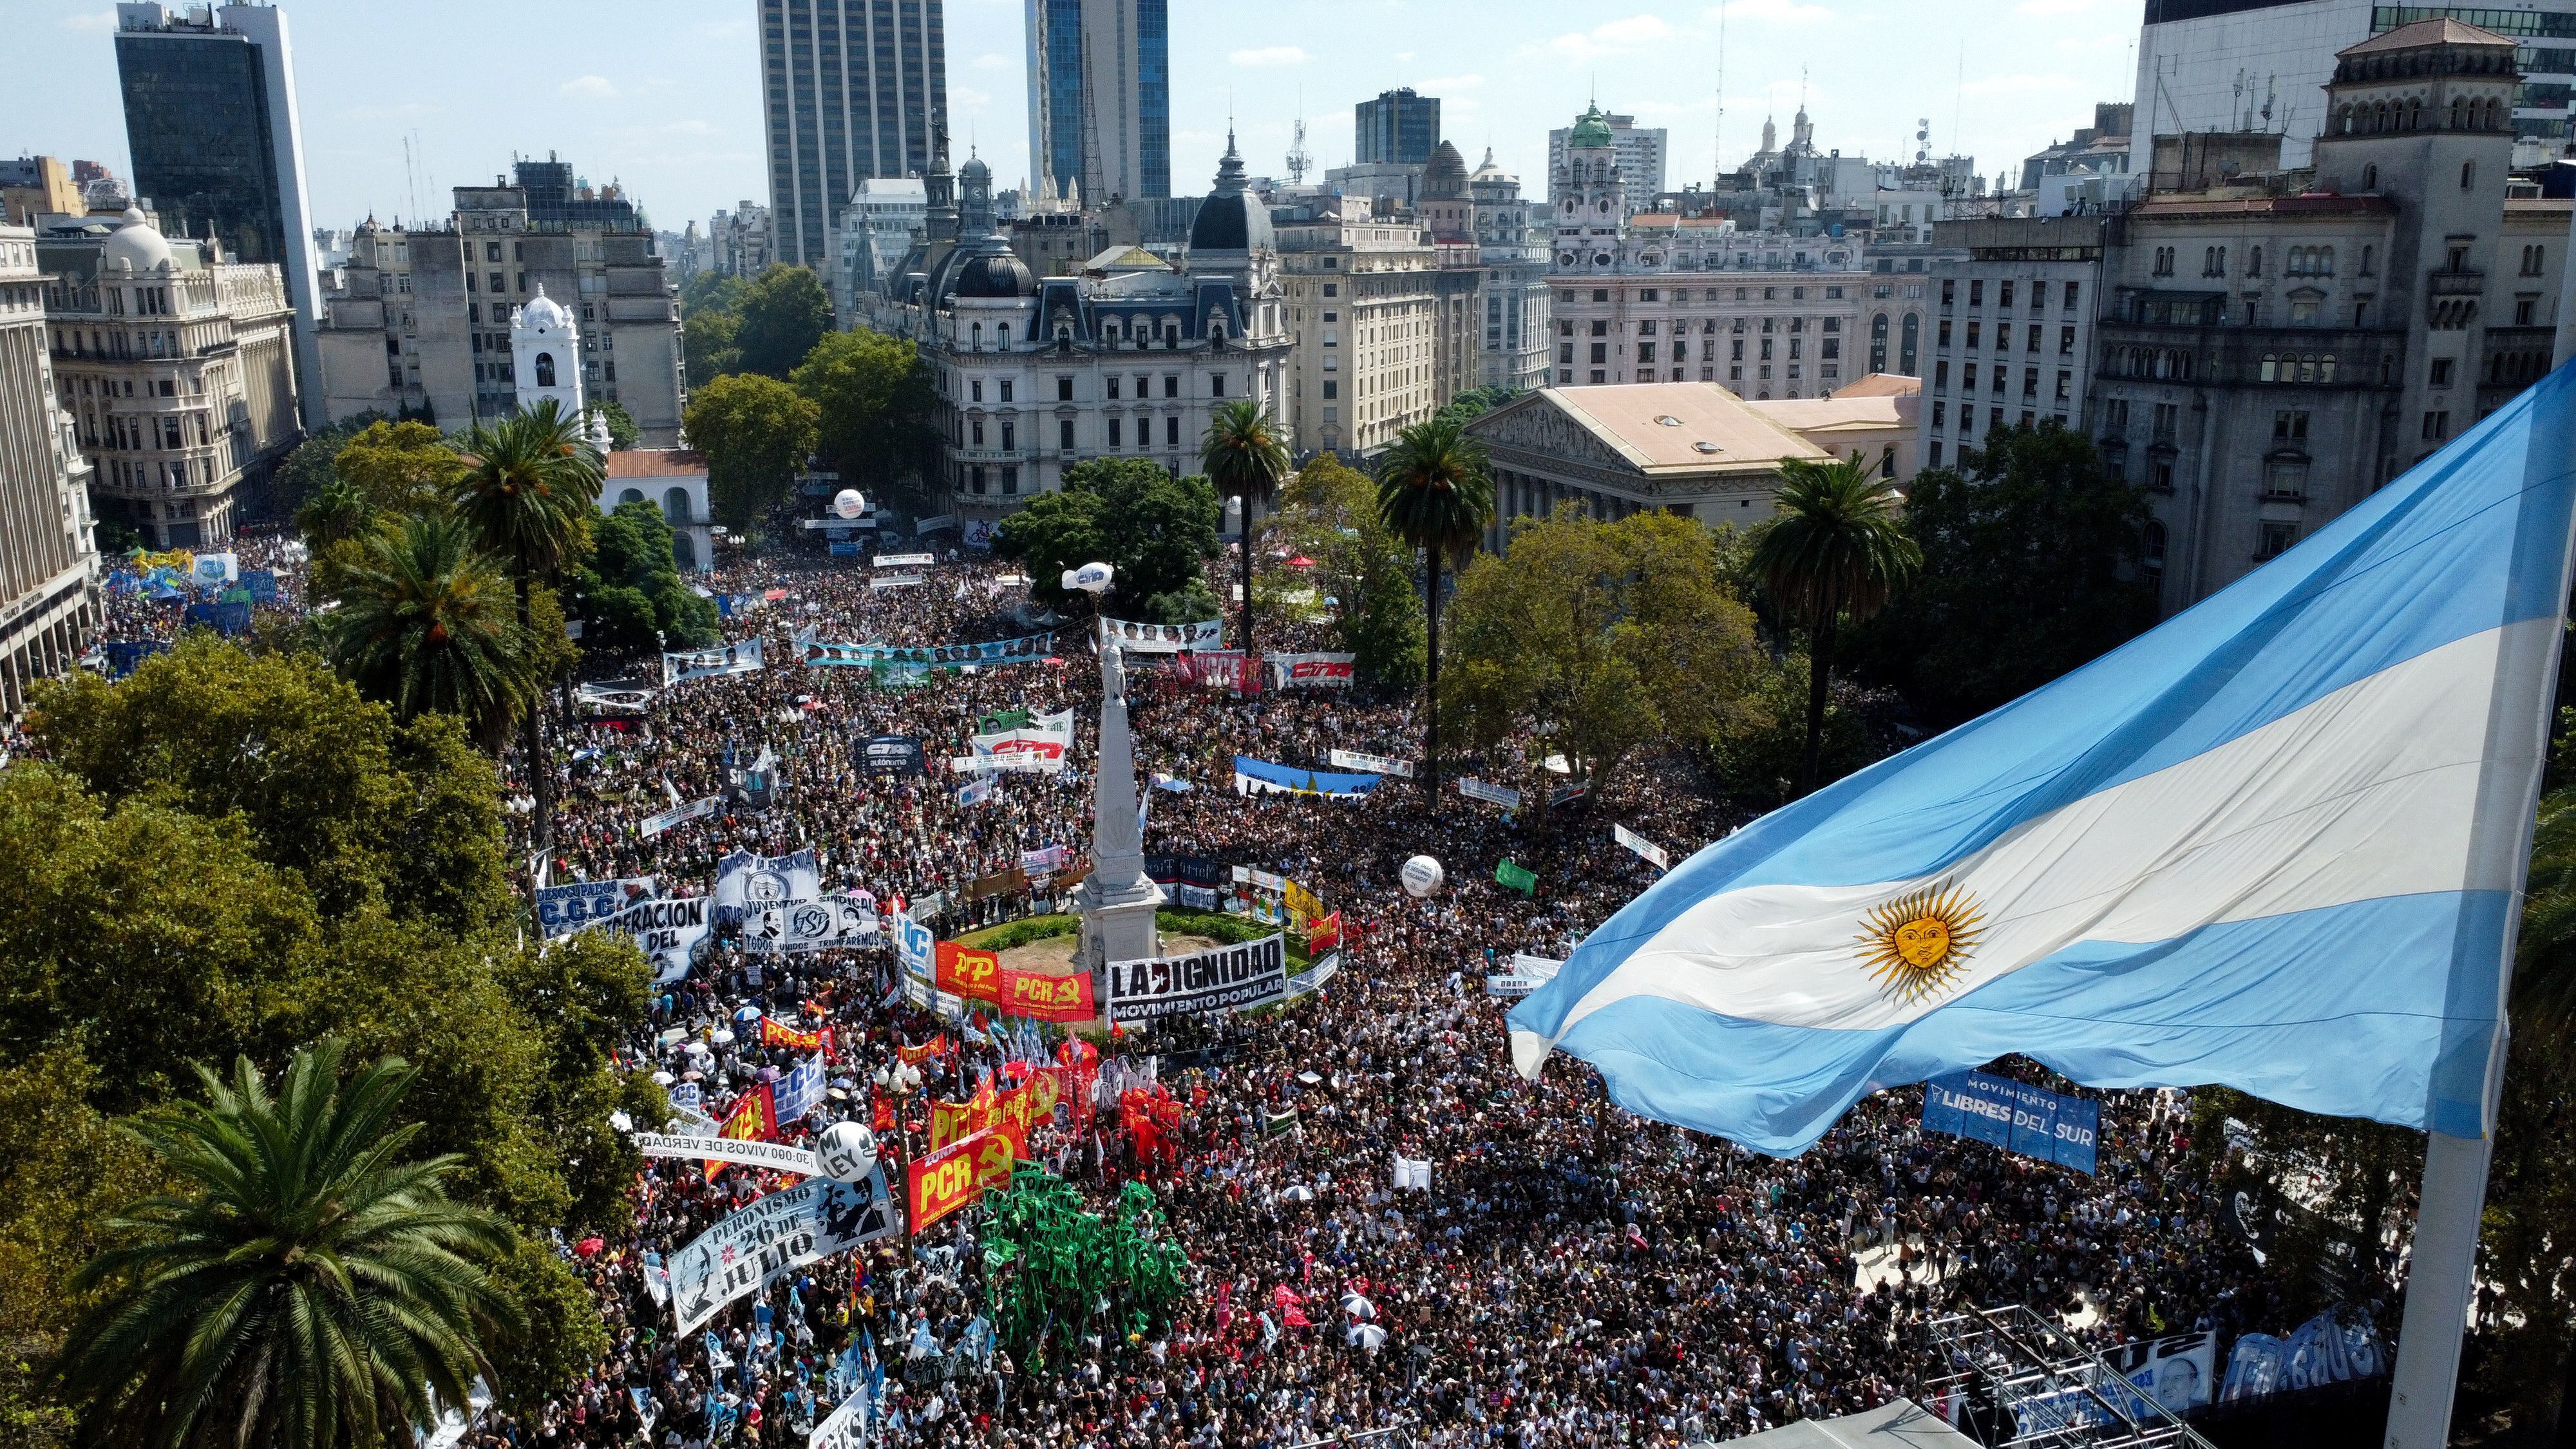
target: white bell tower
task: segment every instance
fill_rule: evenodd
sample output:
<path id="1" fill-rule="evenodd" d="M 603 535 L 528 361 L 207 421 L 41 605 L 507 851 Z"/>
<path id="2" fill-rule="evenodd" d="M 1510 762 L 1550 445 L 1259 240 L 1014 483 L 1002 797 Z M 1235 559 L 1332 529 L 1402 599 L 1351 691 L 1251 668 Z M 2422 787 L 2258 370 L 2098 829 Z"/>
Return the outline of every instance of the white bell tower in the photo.
<path id="1" fill-rule="evenodd" d="M 533 299 L 512 311 L 511 341 L 518 410 L 528 412 L 542 399 L 554 398 L 561 416 L 578 423 L 584 408 L 578 329 L 570 311 L 545 296 L 541 282 Z"/>

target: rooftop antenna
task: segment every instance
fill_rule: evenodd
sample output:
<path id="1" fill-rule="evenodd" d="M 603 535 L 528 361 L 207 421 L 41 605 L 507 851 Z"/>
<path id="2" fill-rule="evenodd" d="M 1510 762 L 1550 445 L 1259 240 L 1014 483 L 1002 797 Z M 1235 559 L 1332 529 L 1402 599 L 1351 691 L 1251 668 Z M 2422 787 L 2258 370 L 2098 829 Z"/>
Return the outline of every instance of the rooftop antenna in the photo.
<path id="1" fill-rule="evenodd" d="M 1957 145 L 1956 138 L 1961 134 L 1964 99 L 1964 39 L 1959 46 L 1956 72 L 1954 78 L 1954 101 L 1953 144 Z"/>
<path id="2" fill-rule="evenodd" d="M 1712 179 L 1712 198 L 1721 190 L 1720 179 L 1725 173 L 1723 142 L 1724 88 L 1727 5 L 1722 3 L 1717 7 L 1718 23 L 1718 37 L 1716 63 L 1716 118 L 1713 126 L 1712 140 L 1716 155 Z"/>

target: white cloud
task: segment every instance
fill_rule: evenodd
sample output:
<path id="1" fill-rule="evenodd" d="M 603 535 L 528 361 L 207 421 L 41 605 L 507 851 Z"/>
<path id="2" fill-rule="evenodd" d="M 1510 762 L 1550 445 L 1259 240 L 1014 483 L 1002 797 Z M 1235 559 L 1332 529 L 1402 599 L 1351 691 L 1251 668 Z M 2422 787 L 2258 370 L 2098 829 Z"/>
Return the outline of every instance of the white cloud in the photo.
<path id="1" fill-rule="evenodd" d="M 1249 68 L 1260 68 L 1301 65 L 1313 58 L 1299 46 L 1287 45 L 1240 49 L 1229 53 L 1229 59 L 1234 65 Z"/>
<path id="2" fill-rule="evenodd" d="M 2083 14 L 2093 9 L 2093 0 L 2023 0 L 2015 9 L 2019 15 L 2035 18 L 2055 18 Z"/>
<path id="3" fill-rule="evenodd" d="M 1710 11 L 1711 19 L 1722 17 L 1728 20 L 1800 24 L 1826 21 L 1834 18 L 1834 12 L 1826 6 L 1801 0 L 1728 0 Z"/>
<path id="4" fill-rule="evenodd" d="M 1426 94 L 1437 94 L 1474 88 L 1484 84 L 1484 77 L 1475 73 L 1456 76 L 1431 78 L 1416 83 L 1417 87 Z"/>
<path id="5" fill-rule="evenodd" d="M 114 11 L 93 12 L 83 12 L 68 14 L 60 18 L 57 23 L 59 28 L 75 31 L 94 33 L 113 32 L 117 25 Z"/>
<path id="6" fill-rule="evenodd" d="M 2014 73 L 2009 75 L 1985 77 L 1966 82 L 1961 89 L 1967 95 L 2007 95 L 2046 91 L 2061 91 L 2073 88 L 2076 84 L 2074 78 L 2061 74 Z"/>
<path id="7" fill-rule="evenodd" d="M 595 74 L 588 74 L 563 83 L 559 87 L 559 93 L 567 97 L 586 99 L 612 99 L 619 94 L 615 85 L 606 78 Z"/>
<path id="8" fill-rule="evenodd" d="M 1567 59 L 1584 61 L 1626 54 L 1646 45 L 1671 38 L 1675 32 L 1667 22 L 1651 13 L 1603 23 L 1590 31 L 1562 35 L 1547 43 L 1549 48 Z"/>
<path id="9" fill-rule="evenodd" d="M 973 68 L 987 70 L 1005 69 L 1010 67 L 1015 63 L 1010 57 L 997 53 L 990 53 L 979 56 L 973 63 Z"/>
<path id="10" fill-rule="evenodd" d="M 1400 63 L 1409 63 L 1415 59 L 1415 52 L 1409 51 L 1394 52 L 1392 59 Z"/>
<path id="11" fill-rule="evenodd" d="M 953 83 L 949 87 L 950 96 L 953 101 L 968 107 L 979 107 L 989 104 L 993 98 L 990 93 Z"/>

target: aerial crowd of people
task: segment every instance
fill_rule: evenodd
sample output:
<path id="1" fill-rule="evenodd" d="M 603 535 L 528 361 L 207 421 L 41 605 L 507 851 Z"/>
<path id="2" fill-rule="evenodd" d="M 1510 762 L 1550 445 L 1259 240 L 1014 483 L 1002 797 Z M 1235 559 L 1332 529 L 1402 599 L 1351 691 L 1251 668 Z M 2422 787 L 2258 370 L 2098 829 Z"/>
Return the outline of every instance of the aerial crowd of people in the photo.
<path id="1" fill-rule="evenodd" d="M 1274 1449 L 1366 1435 L 1418 1446 L 1682 1445 L 1939 1393 L 1925 1320 L 1971 1307 L 2027 1302 L 2097 1345 L 2267 1319 L 2250 1249 L 2188 1157 L 2178 1095 L 2104 1093 L 2096 1175 L 1921 1131 L 1918 1088 L 1867 1098 L 1813 1151 L 1781 1160 L 1625 1112 L 1583 1064 L 1558 1057 L 1534 1084 L 1513 1071 L 1493 975 L 1520 953 L 1558 959 L 1658 874 L 1611 835 L 1618 823 L 1682 858 L 1744 822 L 1682 757 L 1635 764 L 1543 819 L 1391 776 L 1360 797 L 1237 793 L 1233 757 L 1331 770 L 1330 750 L 1418 757 L 1417 694 L 1357 687 L 1243 695 L 1186 679 L 1170 654 L 1128 657 L 1146 852 L 1258 869 L 1297 882 L 1342 919 L 1339 970 L 1278 1012 L 1094 1033 L 1106 1080 L 1158 1082 L 1180 1107 L 1177 1128 L 1144 1145 L 1109 1111 L 1038 1124 L 1027 1151 L 1098 1203 L 1146 1180 L 1191 1264 L 1178 1312 L 1138 1333 L 1103 1322 L 1055 1333 L 1042 1365 L 993 1347 L 975 1210 L 800 1267 L 683 1337 L 657 1268 L 713 1223 L 790 1180 L 755 1168 L 651 1158 L 636 1182 L 632 1239 L 572 1246 L 613 1342 L 582 1384 L 538 1408 L 482 1412 L 460 1435 L 474 1446 L 802 1444 L 849 1392 L 872 1394 L 875 1442 L 932 1449 L 1125 1449 L 1180 1444 Z M 590 676 L 635 675 L 655 691 L 641 714 L 559 717 L 548 729 L 556 881 L 648 878 L 667 897 L 707 895 L 727 853 L 813 850 L 824 887 L 918 908 L 941 937 L 1064 906 L 1053 880 L 987 888 L 1048 846 L 1088 857 L 1100 684 L 1087 613 L 1046 616 L 1004 567 L 940 543 L 922 584 L 873 588 L 863 560 L 726 556 L 701 585 L 726 601 L 728 641 L 763 640 L 762 668 L 662 687 L 658 661 L 589 663 Z M 1024 1049 L 1030 1031 L 941 1018 L 908 1001 L 885 934 L 848 949 L 754 957 L 720 926 L 625 1047 L 622 1065 L 695 1088 L 710 1118 L 810 1054 L 761 1044 L 749 1011 L 833 1038 L 829 1094 L 780 1140 L 805 1145 L 838 1119 L 896 1123 L 879 1137 L 890 1176 L 926 1150 L 927 1103 L 962 1099 Z M 1061 774 L 1010 773 L 970 804 L 945 765 L 992 714 L 1072 710 L 1076 744 Z M 798 639 L 932 646 L 1053 633 L 1042 658 L 929 672 L 803 667 Z M 180 606 L 132 592 L 112 600 L 111 638 L 168 637 Z M 1264 615 L 1262 649 L 1330 649 L 1325 625 Z M 874 769 L 862 746 L 890 734 L 918 741 L 926 772 Z M 1446 886 L 1418 899 L 1398 879 L 1417 853 L 1443 862 Z M 515 828 L 528 829 L 529 761 L 506 761 Z M 646 817 L 712 795 L 720 807 L 647 836 Z M 1547 779 L 1522 755 L 1479 767 L 1496 778 Z M 1428 1187 L 1395 1185 L 1397 1157 L 1429 1162 Z M 1505 858 L 1537 875 L 1528 892 L 1495 881 Z M 247 539 L 244 566 L 292 565 Z"/>

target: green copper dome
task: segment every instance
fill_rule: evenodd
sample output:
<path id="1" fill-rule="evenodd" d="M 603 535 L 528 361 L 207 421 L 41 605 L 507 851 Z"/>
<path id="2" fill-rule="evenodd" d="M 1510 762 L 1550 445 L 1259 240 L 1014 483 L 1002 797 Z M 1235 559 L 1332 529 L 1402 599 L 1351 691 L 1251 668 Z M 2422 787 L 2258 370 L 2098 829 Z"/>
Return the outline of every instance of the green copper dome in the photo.
<path id="1" fill-rule="evenodd" d="M 1608 147 L 1614 143 L 1606 118 L 1595 104 L 1578 120 L 1570 137 L 1569 146 L 1573 148 Z"/>

